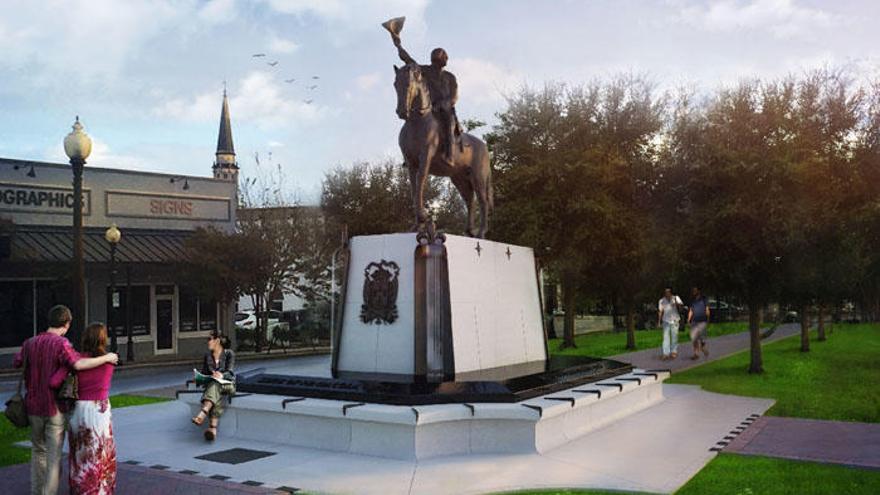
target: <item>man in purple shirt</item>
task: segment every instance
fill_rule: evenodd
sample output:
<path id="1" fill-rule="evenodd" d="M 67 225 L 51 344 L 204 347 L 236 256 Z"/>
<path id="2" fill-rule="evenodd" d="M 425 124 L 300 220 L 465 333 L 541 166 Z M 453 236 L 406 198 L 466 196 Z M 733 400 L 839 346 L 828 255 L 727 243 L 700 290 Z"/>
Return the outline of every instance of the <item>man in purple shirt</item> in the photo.
<path id="1" fill-rule="evenodd" d="M 66 423 L 65 416 L 57 407 L 54 390 L 50 388 L 50 378 L 61 369 L 84 370 L 93 368 L 109 362 L 114 364 L 118 363 L 118 356 L 113 353 L 94 358 L 80 358 L 65 336 L 73 319 L 70 310 L 61 304 L 50 309 L 48 316 L 48 330 L 25 341 L 14 359 L 13 365 L 17 368 L 26 363 L 25 377 L 26 387 L 25 405 L 32 430 L 31 495 L 52 495 L 57 493 L 61 468 L 60 463 Z"/>

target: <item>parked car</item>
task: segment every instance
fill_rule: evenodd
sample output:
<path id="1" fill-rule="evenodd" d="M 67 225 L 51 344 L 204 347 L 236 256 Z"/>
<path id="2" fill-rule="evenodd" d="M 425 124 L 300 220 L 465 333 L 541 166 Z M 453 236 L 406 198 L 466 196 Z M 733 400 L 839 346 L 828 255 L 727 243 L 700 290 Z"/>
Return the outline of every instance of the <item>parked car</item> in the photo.
<path id="1" fill-rule="evenodd" d="M 245 330 L 238 335 L 249 336 L 245 338 L 253 339 L 253 333 L 257 326 L 257 321 L 259 316 L 254 310 L 246 310 L 234 314 L 234 322 L 236 329 Z M 267 312 L 267 319 L 266 342 L 273 344 L 276 332 L 282 333 L 289 329 L 289 324 L 282 320 L 282 315 L 281 311 L 271 310 Z"/>

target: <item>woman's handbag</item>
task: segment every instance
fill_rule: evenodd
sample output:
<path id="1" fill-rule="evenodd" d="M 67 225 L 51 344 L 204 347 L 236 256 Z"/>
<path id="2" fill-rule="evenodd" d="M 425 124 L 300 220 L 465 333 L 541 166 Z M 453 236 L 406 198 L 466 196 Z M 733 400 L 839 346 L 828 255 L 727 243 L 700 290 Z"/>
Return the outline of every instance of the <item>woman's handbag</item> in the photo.
<path id="1" fill-rule="evenodd" d="M 7 418 L 15 427 L 24 428 L 28 426 L 29 422 L 23 396 L 21 394 L 21 388 L 27 368 L 27 358 L 26 347 L 23 346 L 24 357 L 22 374 L 18 383 L 18 387 L 16 392 L 6 403 L 5 414 Z"/>
<path id="2" fill-rule="evenodd" d="M 56 393 L 56 397 L 59 402 L 64 402 L 68 403 L 75 402 L 78 398 L 78 378 L 76 372 L 71 372 L 66 377 Z"/>

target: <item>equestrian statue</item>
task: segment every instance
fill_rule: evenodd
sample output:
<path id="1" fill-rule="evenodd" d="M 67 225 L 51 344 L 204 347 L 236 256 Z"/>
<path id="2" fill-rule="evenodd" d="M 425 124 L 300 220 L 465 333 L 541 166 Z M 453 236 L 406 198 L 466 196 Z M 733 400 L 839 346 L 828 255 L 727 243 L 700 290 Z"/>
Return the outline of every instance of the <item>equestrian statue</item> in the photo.
<path id="1" fill-rule="evenodd" d="M 457 82 L 455 76 L 445 69 L 448 57 L 444 49 L 438 48 L 431 51 L 431 65 L 419 65 L 401 46 L 400 34 L 405 18 L 399 17 L 381 24 L 390 32 L 399 56 L 405 65 L 401 67 L 394 66 L 398 117 L 405 121 L 399 134 L 399 143 L 409 174 L 417 231 L 425 230 L 429 215 L 425 206 L 424 195 L 429 175 L 449 177 L 463 198 L 468 214 L 467 235 L 484 239 L 488 229 L 488 219 L 493 207 L 493 193 L 489 152 L 486 143 L 471 134 L 462 132 L 455 113 L 457 98 Z M 477 226 L 476 207 L 478 203 L 480 208 L 480 222 Z"/>

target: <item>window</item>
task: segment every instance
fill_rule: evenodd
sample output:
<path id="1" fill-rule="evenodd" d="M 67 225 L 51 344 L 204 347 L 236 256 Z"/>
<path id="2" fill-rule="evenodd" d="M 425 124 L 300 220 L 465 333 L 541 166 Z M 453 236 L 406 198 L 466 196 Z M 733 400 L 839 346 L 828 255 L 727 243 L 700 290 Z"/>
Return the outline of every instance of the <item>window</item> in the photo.
<path id="1" fill-rule="evenodd" d="M 44 330 L 48 327 L 48 323 L 47 319 L 49 310 L 54 306 L 59 304 L 63 304 L 69 307 L 73 308 L 73 291 L 72 286 L 67 280 L 39 280 L 35 282 L 36 284 L 36 326 L 37 332 Z"/>
<path id="2" fill-rule="evenodd" d="M 179 328 L 181 332 L 209 331 L 217 328 L 217 304 L 215 300 L 200 298 L 192 290 L 185 287 L 180 287 L 179 296 L 179 319 L 180 323 Z"/>
<path id="3" fill-rule="evenodd" d="M 179 294 L 179 328 L 181 332 L 190 332 L 198 330 L 198 299 L 193 292 L 181 287 Z"/>
<path id="4" fill-rule="evenodd" d="M 132 336 L 150 335 L 150 286 L 137 285 L 131 287 L 131 330 Z M 126 314 L 128 306 L 128 289 L 124 286 L 117 286 L 116 290 L 118 295 L 115 302 L 108 286 L 107 294 L 108 326 L 119 336 L 126 336 Z"/>
<path id="5" fill-rule="evenodd" d="M 0 331 L 0 347 L 16 347 L 21 345 L 23 341 L 34 335 L 33 294 L 34 290 L 33 281 L 0 281 L 0 321 L 2 321 L 2 331 Z"/>
<path id="6" fill-rule="evenodd" d="M 217 329 L 217 303 L 214 299 L 209 299 L 206 301 L 199 299 L 199 328 L 202 330 L 212 330 Z"/>

